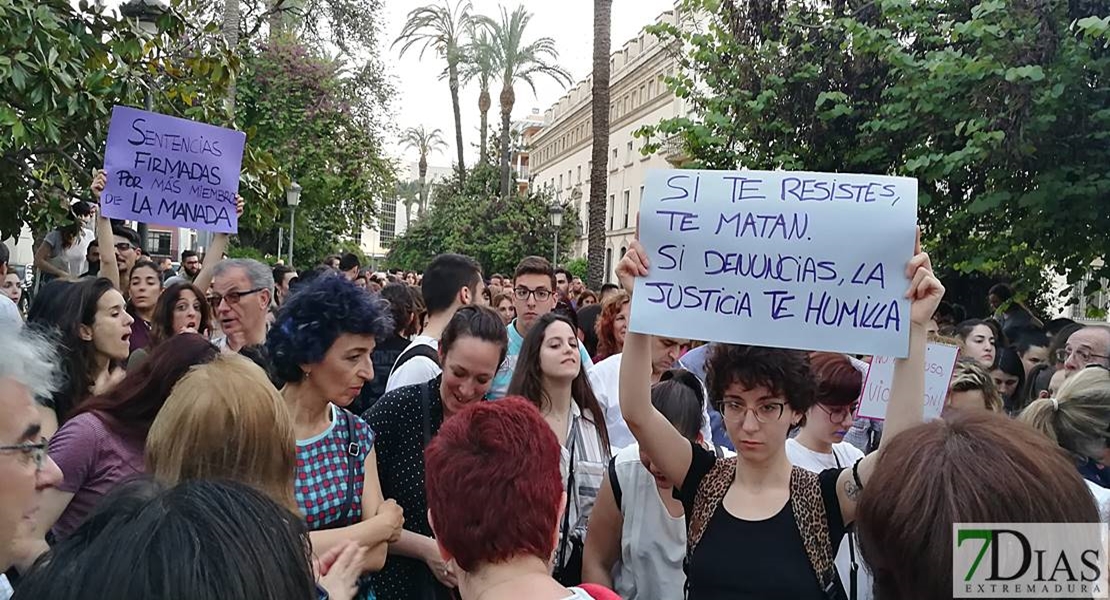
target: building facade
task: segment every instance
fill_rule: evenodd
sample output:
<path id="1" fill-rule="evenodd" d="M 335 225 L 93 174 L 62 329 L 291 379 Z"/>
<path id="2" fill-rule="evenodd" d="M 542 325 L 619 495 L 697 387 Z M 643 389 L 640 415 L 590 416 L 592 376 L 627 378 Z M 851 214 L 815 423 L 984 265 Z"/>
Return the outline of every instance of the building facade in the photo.
<path id="1" fill-rule="evenodd" d="M 394 237 L 403 234 L 411 220 L 419 219 L 419 207 L 414 201 L 410 207 L 408 201 L 399 193 L 391 197 L 379 199 L 377 203 L 378 214 L 376 226 L 363 229 L 358 239 L 361 250 L 377 264 L 387 256 Z M 426 175 L 427 184 L 429 188 L 427 202 L 429 207 L 434 200 L 435 192 L 434 184 L 444 181 L 452 175 L 453 169 L 449 167 L 429 166 Z M 418 197 L 419 168 L 417 162 L 412 162 L 401 175 L 402 187 L 408 188 L 414 198 Z"/>
<path id="2" fill-rule="evenodd" d="M 686 114 L 685 103 L 671 93 L 663 80 L 676 72 L 677 63 L 664 44 L 653 35 L 642 31 L 640 35 L 628 41 L 611 56 L 610 95 L 610 136 L 607 160 L 607 183 L 605 262 L 606 281 L 615 281 L 614 267 L 633 239 L 636 219 L 643 193 L 646 173 L 649 169 L 672 168 L 664 152 L 643 156 L 644 140 L 633 135 L 642 126 Z M 582 216 L 582 228 L 572 246 L 572 257 L 584 257 L 587 250 L 589 182 L 592 159 L 592 76 L 577 85 L 544 113 L 544 125 L 529 137 L 531 179 L 535 185 L 548 190 L 558 202 L 575 205 Z M 661 13 L 656 22 L 678 24 L 679 13 L 677 9 Z"/>

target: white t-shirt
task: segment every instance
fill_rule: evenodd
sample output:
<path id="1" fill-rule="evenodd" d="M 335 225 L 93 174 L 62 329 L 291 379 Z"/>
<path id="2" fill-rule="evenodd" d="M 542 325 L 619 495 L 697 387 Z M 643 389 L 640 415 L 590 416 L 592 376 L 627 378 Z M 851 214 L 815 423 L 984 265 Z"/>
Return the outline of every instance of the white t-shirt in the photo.
<path id="1" fill-rule="evenodd" d="M 1084 480 L 1092 495 L 1095 499 L 1098 506 L 1102 522 L 1106 523 L 1110 523 L 1110 490 L 1102 487 L 1086 479 Z"/>
<path id="2" fill-rule="evenodd" d="M 607 430 L 612 448 L 616 450 L 621 450 L 637 442 L 623 418 L 619 401 L 619 379 L 622 354 L 616 354 L 601 361 L 588 370 L 588 377 L 597 400 L 604 411 Z M 702 423 L 701 432 L 704 440 L 711 441 L 713 437 L 706 403 L 702 405 Z M 707 397 L 703 386 L 703 399 Z"/>
<path id="3" fill-rule="evenodd" d="M 16 303 L 6 296 L 0 295 L 0 327 L 18 330 L 22 329 L 24 322 Z"/>
<path id="4" fill-rule="evenodd" d="M 12 597 L 14 591 L 11 586 L 9 582 L 4 574 L 0 573 L 0 600 L 6 600 Z"/>
<path id="5" fill-rule="evenodd" d="M 55 266 L 66 271 L 73 277 L 81 277 L 87 270 L 86 252 L 88 247 L 95 237 L 89 230 L 82 228 L 74 241 L 73 245 L 68 248 L 63 248 L 62 237 L 59 230 L 53 230 L 44 238 L 44 242 L 52 247 L 50 262 Z"/>
<path id="6" fill-rule="evenodd" d="M 442 371 L 441 367 L 434 361 L 424 356 L 416 356 L 409 359 L 389 375 L 385 391 L 387 393 L 399 388 L 426 382 L 439 376 Z M 424 345 L 438 351 L 438 340 L 429 336 L 415 336 L 402 354 L 402 356 L 417 345 Z"/>
<path id="7" fill-rule="evenodd" d="M 825 470 L 838 467 L 837 460 L 841 468 L 850 468 L 860 459 L 864 457 L 864 453 L 854 446 L 846 442 L 834 443 L 831 453 L 822 453 L 814 451 L 804 446 L 795 439 L 787 439 L 786 444 L 786 452 L 792 464 L 801 468 L 818 473 Z M 860 555 L 859 543 L 855 543 L 856 560 L 859 566 L 857 577 L 857 600 L 870 600 L 874 597 L 873 586 L 873 576 Z M 856 535 L 850 530 L 844 537 L 836 557 L 835 563 L 845 591 L 850 591 L 850 577 L 851 551 L 849 537 Z"/>

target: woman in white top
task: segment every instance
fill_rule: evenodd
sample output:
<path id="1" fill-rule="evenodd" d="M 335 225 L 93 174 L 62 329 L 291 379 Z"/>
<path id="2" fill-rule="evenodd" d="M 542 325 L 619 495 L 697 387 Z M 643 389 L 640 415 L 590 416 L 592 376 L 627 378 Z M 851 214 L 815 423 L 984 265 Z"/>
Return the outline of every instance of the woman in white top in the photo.
<path id="1" fill-rule="evenodd" d="M 862 389 L 863 376 L 846 355 L 827 352 L 811 352 L 810 365 L 817 382 L 816 402 L 806 413 L 796 437 L 786 440 L 786 453 L 793 465 L 818 473 L 830 469 L 841 469 L 851 466 L 864 457 L 864 453 L 853 445 L 842 440 L 852 427 Z M 836 559 L 836 566 L 843 586 L 853 600 L 870 600 L 872 596 L 872 576 L 858 557 L 858 547 L 854 531 L 849 530 L 841 543 Z"/>
<path id="2" fill-rule="evenodd" d="M 553 312 L 540 317 L 524 339 L 513 376 L 508 389 L 508 395 L 522 396 L 537 406 L 561 445 L 561 466 L 567 498 L 567 509 L 561 524 L 558 544 L 556 548 L 555 577 L 561 584 L 573 586 L 581 582 L 582 553 L 588 522 L 610 458 L 610 446 L 603 413 L 590 385 L 580 357 L 579 342 L 575 328 L 567 318 Z"/>
<path id="3" fill-rule="evenodd" d="M 686 546 L 685 516 L 681 502 L 673 497 L 674 483 L 652 465 L 651 460 L 634 444 L 620 451 L 611 462 L 591 518 L 584 552 L 583 580 L 613 588 L 624 600 L 669 600 L 683 597 L 686 578 L 683 569 Z M 701 431 L 705 401 L 700 381 L 689 370 L 666 371 L 651 391 L 652 403 L 683 436 L 697 444 L 703 441 Z"/>
<path id="4" fill-rule="evenodd" d="M 1018 419 L 1030 425 L 1055 442 L 1072 457 L 1098 505 L 1102 521 L 1110 524 L 1110 490 L 1105 487 L 1107 480 L 1102 467 L 1110 463 L 1110 371 L 1100 365 L 1091 365 L 1069 377 L 1054 397 L 1036 400 L 1023 410 Z"/>
<path id="5" fill-rule="evenodd" d="M 93 232 L 88 228 L 92 220 L 92 206 L 84 201 L 78 201 L 72 205 L 66 224 L 48 233 L 35 253 L 34 266 L 43 276 L 43 283 L 55 278 L 75 280 L 81 277 L 87 269 L 86 250 L 94 238 Z"/>

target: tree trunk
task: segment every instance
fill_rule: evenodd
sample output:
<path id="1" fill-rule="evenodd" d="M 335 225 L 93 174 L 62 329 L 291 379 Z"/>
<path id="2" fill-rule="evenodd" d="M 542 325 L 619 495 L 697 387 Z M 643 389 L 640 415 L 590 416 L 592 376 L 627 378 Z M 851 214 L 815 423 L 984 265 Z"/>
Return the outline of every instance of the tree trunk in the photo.
<path id="1" fill-rule="evenodd" d="M 237 54 L 237 47 L 239 43 L 239 34 L 240 12 L 239 0 L 224 0 L 223 21 L 221 28 L 222 34 L 229 49 L 233 54 Z M 229 84 L 227 102 L 228 113 L 233 116 L 235 107 L 236 97 L 236 84 L 233 76 Z"/>
<path id="2" fill-rule="evenodd" d="M 424 213 L 426 205 L 426 177 L 428 165 L 425 153 L 422 153 L 418 164 L 420 189 L 419 196 L 419 206 L 420 214 Z"/>
<path id="3" fill-rule="evenodd" d="M 479 162 L 485 165 L 488 161 L 488 112 L 491 107 L 491 99 L 487 83 L 483 83 L 479 98 L 480 122 L 480 157 Z"/>
<path id="4" fill-rule="evenodd" d="M 587 284 L 590 289 L 598 290 L 609 275 L 605 272 L 607 169 L 609 137 L 610 72 L 611 19 L 612 0 L 594 0 L 594 29 L 592 95 L 592 168 L 590 174 L 590 191 L 588 207 Z M 614 257 L 614 263 L 619 257 Z"/>
<path id="5" fill-rule="evenodd" d="M 502 129 L 500 143 L 500 192 L 502 200 L 509 200 L 511 183 L 511 170 L 510 139 L 511 115 L 515 99 L 515 93 L 510 79 L 505 84 L 500 95 Z"/>
<path id="6" fill-rule="evenodd" d="M 459 84 L 458 63 L 457 58 L 453 60 L 449 60 L 449 81 L 455 124 L 456 142 L 458 166 L 460 181 L 465 181 L 464 149 L 463 144 L 461 116 L 461 111 L 459 97 Z"/>

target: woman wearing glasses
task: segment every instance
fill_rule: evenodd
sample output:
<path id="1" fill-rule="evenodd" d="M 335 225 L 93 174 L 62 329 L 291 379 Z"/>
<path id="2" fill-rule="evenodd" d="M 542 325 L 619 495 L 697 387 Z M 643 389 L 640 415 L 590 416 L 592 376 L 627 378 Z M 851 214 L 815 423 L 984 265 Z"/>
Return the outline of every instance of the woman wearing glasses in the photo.
<path id="1" fill-rule="evenodd" d="M 830 469 L 841 469 L 851 466 L 864 457 L 863 452 L 843 439 L 853 423 L 863 385 L 863 375 L 844 354 L 825 352 L 812 352 L 810 356 L 810 366 L 817 383 L 815 403 L 807 412 L 795 437 L 786 441 L 786 453 L 792 465 L 817 473 Z M 853 538 L 854 534 L 849 532 L 840 546 L 835 562 L 845 590 L 856 590 L 849 597 L 861 600 L 869 600 L 872 596 L 872 577 L 866 569 L 860 569 L 852 576 L 852 564 L 859 564 L 856 555 L 858 545 Z"/>
<path id="2" fill-rule="evenodd" d="M 739 597 L 824 600 L 834 593 L 846 598 L 832 559 L 848 525 L 855 520 L 857 506 L 878 452 L 849 465 L 817 474 L 792 466 L 785 450 L 789 430 L 798 426 L 815 403 L 817 386 L 805 352 L 728 344 L 715 344 L 707 362 L 707 382 L 711 399 L 723 415 L 727 433 L 739 455 L 724 459 L 683 437 L 650 402 L 651 337 L 630 332 L 626 338 L 620 376 L 620 404 L 625 421 L 654 466 L 671 481 L 679 482 L 678 491 L 687 518 L 687 597 L 692 600 Z M 926 327 L 945 291 L 933 274 L 929 258 L 918 246 L 904 274 L 911 282 L 905 297 L 911 300 L 908 322 L 909 356 L 896 362 L 882 446 L 923 420 Z M 616 269 L 624 290 L 633 290 L 635 278 L 648 275 L 649 266 L 644 249 L 636 240 Z"/>

